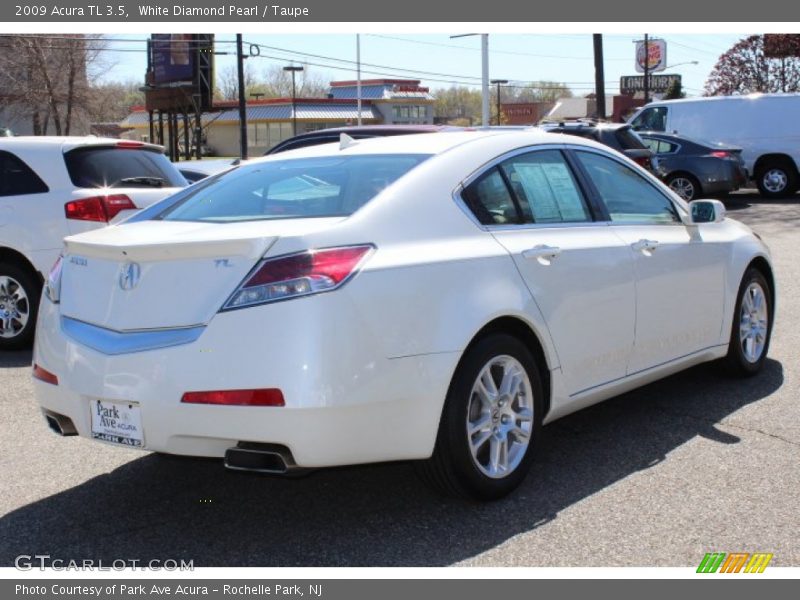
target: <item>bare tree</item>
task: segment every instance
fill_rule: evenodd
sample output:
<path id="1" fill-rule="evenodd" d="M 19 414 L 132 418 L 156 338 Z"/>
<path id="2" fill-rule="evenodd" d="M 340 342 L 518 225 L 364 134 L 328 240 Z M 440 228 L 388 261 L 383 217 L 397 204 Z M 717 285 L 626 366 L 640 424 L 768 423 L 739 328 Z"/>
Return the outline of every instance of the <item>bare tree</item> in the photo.
<path id="1" fill-rule="evenodd" d="M 216 90 L 221 100 L 238 100 L 238 74 L 236 65 L 228 65 L 219 71 L 216 82 Z M 244 66 L 245 89 L 247 94 L 262 92 L 263 84 L 258 81 L 255 70 L 250 61 L 245 61 Z"/>
<path id="2" fill-rule="evenodd" d="M 296 97 L 321 98 L 326 97 L 329 85 L 325 78 L 312 71 L 308 65 L 302 65 L 304 69 L 295 75 Z M 267 97 L 290 97 L 292 93 L 292 76 L 290 72 L 284 71 L 281 65 L 272 65 L 265 71 L 263 83 Z"/>
<path id="3" fill-rule="evenodd" d="M 47 135 L 51 121 L 56 135 L 70 135 L 76 124 L 76 117 L 86 118 L 90 101 L 88 79 L 89 67 L 97 62 L 104 43 L 101 36 L 89 36 L 69 34 L 36 34 L 21 36 L 1 36 L 0 41 L 0 92 L 7 113 L 17 118 L 30 118 L 34 135 Z"/>

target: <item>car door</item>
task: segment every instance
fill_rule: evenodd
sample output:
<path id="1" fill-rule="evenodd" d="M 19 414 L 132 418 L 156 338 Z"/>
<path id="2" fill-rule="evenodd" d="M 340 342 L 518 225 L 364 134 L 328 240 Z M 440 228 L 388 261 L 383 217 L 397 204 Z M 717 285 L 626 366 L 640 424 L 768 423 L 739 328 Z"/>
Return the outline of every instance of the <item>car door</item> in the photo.
<path id="1" fill-rule="evenodd" d="M 464 188 L 462 198 L 476 217 L 510 253 L 546 322 L 557 352 L 568 394 L 572 396 L 624 376 L 634 340 L 635 299 L 633 258 L 627 246 L 603 223 L 596 222 L 594 212 L 576 176 L 562 151 L 554 146 L 537 150 L 526 150 L 503 158 L 484 171 Z"/>
<path id="2" fill-rule="evenodd" d="M 575 150 L 574 154 L 607 212 L 611 231 L 626 244 L 635 263 L 636 281 L 636 333 L 633 353 L 628 368 L 629 375 L 719 344 L 724 306 L 724 268 L 726 252 L 725 243 L 708 241 L 709 230 L 701 227 L 683 225 L 680 209 L 668 194 L 621 160 L 589 149 Z"/>

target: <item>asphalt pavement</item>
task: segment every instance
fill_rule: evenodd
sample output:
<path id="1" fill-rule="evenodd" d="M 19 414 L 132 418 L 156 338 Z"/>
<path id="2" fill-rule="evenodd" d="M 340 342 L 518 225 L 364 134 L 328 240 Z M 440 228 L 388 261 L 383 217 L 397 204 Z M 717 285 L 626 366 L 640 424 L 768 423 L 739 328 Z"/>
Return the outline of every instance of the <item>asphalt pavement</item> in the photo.
<path id="1" fill-rule="evenodd" d="M 0 353 L 0 565 L 11 566 L 19 554 L 47 554 L 60 559 L 193 560 L 196 566 L 696 566 L 706 552 L 772 552 L 774 566 L 800 566 L 800 413 L 798 401 L 800 337 L 800 199 L 767 203 L 748 190 L 726 199 L 730 215 L 751 225 L 772 249 L 779 288 L 776 325 L 766 369 L 759 377 L 743 380 L 730 378 L 715 365 L 703 365 L 572 415 L 545 428 L 541 454 L 521 489 L 503 501 L 481 505 L 444 499 L 429 491 L 416 477 L 412 465 L 401 463 L 319 471 L 301 479 L 286 479 L 226 472 L 219 461 L 166 457 L 93 443 L 78 437 L 62 438 L 49 432 L 32 397 L 29 352 Z M 675 307 L 676 312 L 692 310 L 690 293 L 685 306 Z"/>

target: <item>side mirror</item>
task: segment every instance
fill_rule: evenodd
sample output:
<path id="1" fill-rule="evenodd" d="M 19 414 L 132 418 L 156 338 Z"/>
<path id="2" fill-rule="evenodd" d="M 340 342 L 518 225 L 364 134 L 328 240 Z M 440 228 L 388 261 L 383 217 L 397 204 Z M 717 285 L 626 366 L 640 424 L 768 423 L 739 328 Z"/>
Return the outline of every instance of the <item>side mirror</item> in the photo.
<path id="1" fill-rule="evenodd" d="M 711 223 L 715 223 L 722 222 L 726 216 L 726 210 L 724 204 L 717 200 L 696 200 L 689 203 L 690 215 L 690 224 Z"/>

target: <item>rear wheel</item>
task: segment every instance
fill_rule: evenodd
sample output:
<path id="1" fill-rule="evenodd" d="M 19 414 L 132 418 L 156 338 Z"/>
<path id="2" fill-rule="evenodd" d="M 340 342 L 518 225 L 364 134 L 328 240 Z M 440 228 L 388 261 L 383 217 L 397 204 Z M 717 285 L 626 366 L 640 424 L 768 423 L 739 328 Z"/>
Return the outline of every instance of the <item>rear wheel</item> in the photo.
<path id="1" fill-rule="evenodd" d="M 703 192 L 699 182 L 693 175 L 682 174 L 673 174 L 668 177 L 666 181 L 667 185 L 683 199 L 689 201 L 696 199 Z"/>
<path id="2" fill-rule="evenodd" d="M 543 394 L 540 375 L 533 356 L 526 346 L 516 338 L 506 334 L 491 334 L 468 349 L 455 374 L 446 399 L 434 452 L 431 458 L 420 465 L 421 476 L 433 487 L 444 494 L 479 500 L 499 499 L 514 490 L 527 475 L 540 434 L 542 419 Z"/>
<path id="3" fill-rule="evenodd" d="M 26 348 L 30 347 L 32 343 L 41 290 L 41 285 L 35 274 L 28 270 L 11 263 L 0 262 L 0 350 L 6 350 Z"/>
<path id="4" fill-rule="evenodd" d="M 756 173 L 756 183 L 761 194 L 767 198 L 784 198 L 794 193 L 798 187 L 798 175 L 795 166 L 788 161 L 784 160 L 782 161 L 775 161 L 760 167 Z"/>
<path id="5" fill-rule="evenodd" d="M 727 361 L 730 368 L 736 374 L 747 376 L 755 375 L 761 370 L 766 359 L 771 335 L 772 313 L 772 299 L 769 286 L 763 274 L 758 269 L 750 268 L 746 272 L 742 280 L 737 298 Z"/>

